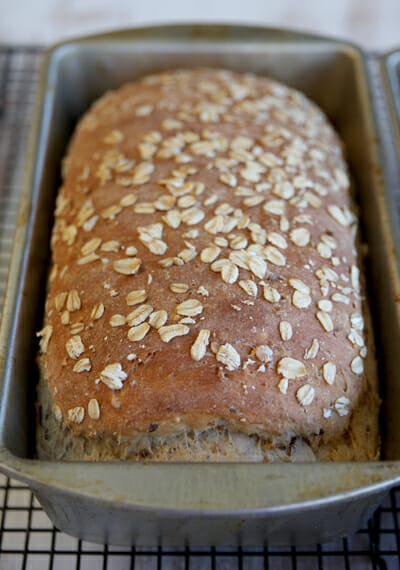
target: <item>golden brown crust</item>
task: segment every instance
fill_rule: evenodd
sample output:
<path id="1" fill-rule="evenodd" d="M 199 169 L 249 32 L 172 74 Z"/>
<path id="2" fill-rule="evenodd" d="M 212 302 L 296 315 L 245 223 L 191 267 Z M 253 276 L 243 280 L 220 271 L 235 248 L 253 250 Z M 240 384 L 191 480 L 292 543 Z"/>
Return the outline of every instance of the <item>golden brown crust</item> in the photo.
<path id="1" fill-rule="evenodd" d="M 64 179 L 58 200 L 52 246 L 54 264 L 46 306 L 46 323 L 41 335 L 43 371 L 55 405 L 55 416 L 77 436 L 134 438 L 147 433 L 162 437 L 192 430 L 205 430 L 222 422 L 232 431 L 272 438 L 277 444 L 288 445 L 295 436 L 326 444 L 344 433 L 368 383 L 362 364 L 366 354 L 355 243 L 356 216 L 351 212 L 348 178 L 340 144 L 324 115 L 300 93 L 267 79 L 209 70 L 162 73 L 125 86 L 99 100 L 78 125 L 64 165 Z"/>

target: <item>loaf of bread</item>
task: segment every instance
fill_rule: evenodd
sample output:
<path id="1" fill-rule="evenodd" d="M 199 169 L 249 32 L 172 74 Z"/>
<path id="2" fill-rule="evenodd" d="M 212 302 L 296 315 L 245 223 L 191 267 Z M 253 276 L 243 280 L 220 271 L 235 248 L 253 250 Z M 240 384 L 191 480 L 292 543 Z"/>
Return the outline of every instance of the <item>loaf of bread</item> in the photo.
<path id="1" fill-rule="evenodd" d="M 63 181 L 57 200 L 52 241 L 52 260 L 40 346 L 38 457 L 71 460 L 262 461 L 367 460 L 379 457 L 377 380 L 372 337 L 357 246 L 357 217 L 351 196 L 349 178 L 340 141 L 322 111 L 302 94 L 271 79 L 221 70 L 197 69 L 159 73 L 125 85 L 97 101 L 78 124 L 63 165 Z"/>

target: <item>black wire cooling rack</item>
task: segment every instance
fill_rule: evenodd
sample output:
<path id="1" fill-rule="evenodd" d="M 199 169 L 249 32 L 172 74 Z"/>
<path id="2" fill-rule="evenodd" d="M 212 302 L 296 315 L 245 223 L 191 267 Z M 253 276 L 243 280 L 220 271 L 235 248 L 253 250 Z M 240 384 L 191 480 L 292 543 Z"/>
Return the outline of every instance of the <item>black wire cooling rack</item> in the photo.
<path id="1" fill-rule="evenodd" d="M 336 542 L 311 547 L 193 548 L 126 548 L 94 544 L 71 537 L 55 529 L 40 505 L 27 487 L 0 474 L 0 569 L 81 569 L 90 570 L 94 569 L 177 570 L 239 569 L 254 570 L 264 569 L 327 570 L 378 570 L 400 568 L 400 488 L 393 489 L 365 527 L 356 534 Z M 28 134 L 31 121 L 42 51 L 36 48 L 0 46 L 0 313 L 9 263 Z"/>

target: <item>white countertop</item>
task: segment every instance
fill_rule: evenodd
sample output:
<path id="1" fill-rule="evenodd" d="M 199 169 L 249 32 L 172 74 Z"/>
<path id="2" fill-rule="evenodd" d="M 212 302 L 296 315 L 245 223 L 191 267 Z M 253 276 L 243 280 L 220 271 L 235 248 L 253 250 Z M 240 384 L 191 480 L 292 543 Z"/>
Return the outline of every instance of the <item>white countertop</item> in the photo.
<path id="1" fill-rule="evenodd" d="M 400 46 L 400 0 L 206 0 L 88 0 L 0 0 L 0 44 L 33 44 L 48 45 L 68 38 L 110 30 L 150 24 L 196 22 L 245 23 L 288 28 L 327 35 L 354 42 L 369 50 L 388 50 Z"/>

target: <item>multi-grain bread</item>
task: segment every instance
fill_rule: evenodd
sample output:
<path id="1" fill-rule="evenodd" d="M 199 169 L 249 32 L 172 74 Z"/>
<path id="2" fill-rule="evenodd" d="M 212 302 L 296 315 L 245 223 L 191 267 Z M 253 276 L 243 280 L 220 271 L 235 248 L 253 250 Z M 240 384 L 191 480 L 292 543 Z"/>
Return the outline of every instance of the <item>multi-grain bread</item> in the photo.
<path id="1" fill-rule="evenodd" d="M 357 219 L 352 210 L 348 175 L 339 140 L 323 113 L 303 95 L 270 79 L 211 70 L 164 72 L 127 85 L 97 101 L 78 125 L 65 160 L 52 239 L 52 265 L 41 340 L 38 447 L 39 457 L 69 459 L 253 460 L 376 459 L 378 452 L 377 410 L 378 402 L 371 333 L 365 318 L 356 245 Z"/>

